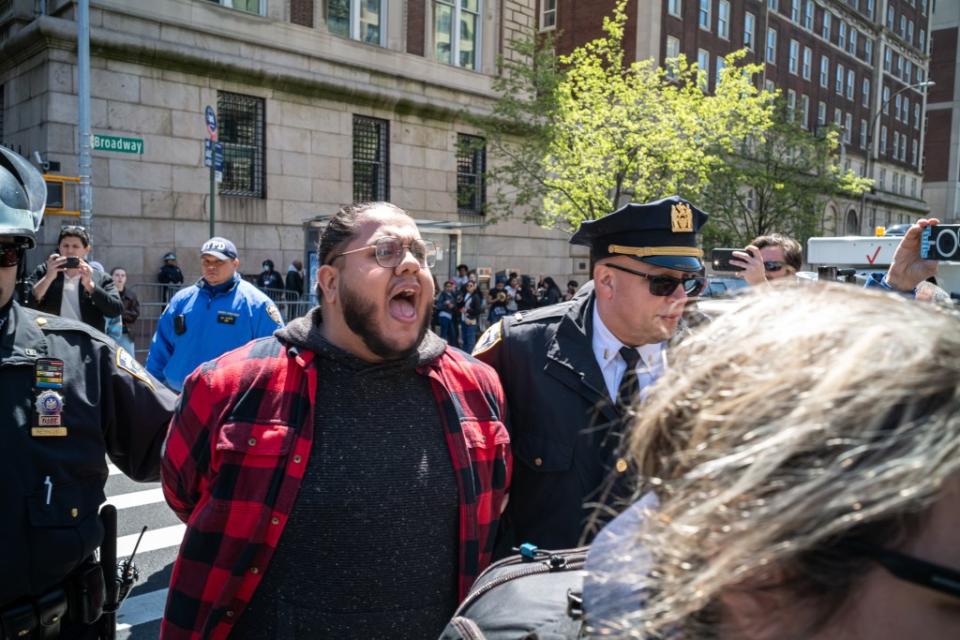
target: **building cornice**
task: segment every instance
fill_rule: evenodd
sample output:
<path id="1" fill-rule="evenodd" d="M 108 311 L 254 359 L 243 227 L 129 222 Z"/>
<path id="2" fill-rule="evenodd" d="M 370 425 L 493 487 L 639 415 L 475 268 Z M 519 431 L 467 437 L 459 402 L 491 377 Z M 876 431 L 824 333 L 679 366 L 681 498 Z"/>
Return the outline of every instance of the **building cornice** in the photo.
<path id="1" fill-rule="evenodd" d="M 130 34 L 93 26 L 90 33 L 91 49 L 94 55 L 109 59 L 146 65 L 189 74 L 226 78 L 233 82 L 247 82 L 258 86 L 301 95 L 340 99 L 348 102 L 443 120 L 454 120 L 465 112 L 479 116 L 486 115 L 495 98 L 490 77 L 478 74 L 469 89 L 458 83 L 445 84 L 439 80 L 419 79 L 341 61 L 327 70 L 316 70 L 317 64 L 310 56 L 302 54 L 303 67 L 296 67 L 159 39 Z M 44 14 L 38 17 L 0 44 L 0 74 L 49 48 L 76 51 L 76 22 Z M 451 73 L 474 73 L 452 68 Z"/>

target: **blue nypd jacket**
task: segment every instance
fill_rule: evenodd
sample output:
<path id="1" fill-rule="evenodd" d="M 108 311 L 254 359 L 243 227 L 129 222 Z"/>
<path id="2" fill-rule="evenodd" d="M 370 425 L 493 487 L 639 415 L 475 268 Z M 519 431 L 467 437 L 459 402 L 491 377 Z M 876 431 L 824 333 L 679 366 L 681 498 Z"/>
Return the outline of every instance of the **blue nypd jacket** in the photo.
<path id="1" fill-rule="evenodd" d="M 254 286 L 235 274 L 233 280 L 213 287 L 201 278 L 196 284 L 180 291 L 173 297 L 159 320 L 146 363 L 147 370 L 155 377 L 176 391 L 180 391 L 185 378 L 200 364 L 218 357 L 255 339 L 268 336 L 284 325 L 279 312 L 272 301 Z"/>

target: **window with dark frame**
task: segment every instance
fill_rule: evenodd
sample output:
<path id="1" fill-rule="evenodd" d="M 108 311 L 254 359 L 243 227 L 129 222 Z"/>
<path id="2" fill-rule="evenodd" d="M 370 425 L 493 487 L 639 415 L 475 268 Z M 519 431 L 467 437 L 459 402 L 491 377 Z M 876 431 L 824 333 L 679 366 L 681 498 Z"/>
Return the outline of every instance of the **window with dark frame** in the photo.
<path id="1" fill-rule="evenodd" d="M 485 139 L 481 137 L 463 134 L 458 134 L 457 155 L 457 197 L 458 213 L 483 214 L 485 203 L 485 180 L 486 154 Z"/>
<path id="2" fill-rule="evenodd" d="M 225 92 L 218 92 L 219 140 L 223 147 L 223 179 L 219 191 L 221 195 L 261 198 L 266 198 L 265 127 L 265 102 L 263 98 Z"/>
<path id="3" fill-rule="evenodd" d="M 381 119 L 354 115 L 353 120 L 353 202 L 385 201 L 389 199 L 389 122 Z"/>

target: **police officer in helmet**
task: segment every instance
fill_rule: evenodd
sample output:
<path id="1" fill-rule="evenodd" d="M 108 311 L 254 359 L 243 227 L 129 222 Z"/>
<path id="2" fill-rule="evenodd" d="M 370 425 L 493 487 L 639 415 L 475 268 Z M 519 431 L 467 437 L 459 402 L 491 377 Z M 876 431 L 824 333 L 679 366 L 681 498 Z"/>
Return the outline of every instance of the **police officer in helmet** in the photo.
<path id="1" fill-rule="evenodd" d="M 98 509 L 105 500 L 104 487 L 108 474 L 106 456 L 127 475 L 140 482 L 159 479 L 160 451 L 177 396 L 151 378 L 133 358 L 102 333 L 83 323 L 25 308 L 14 299 L 15 285 L 24 276 L 26 250 L 35 246 L 46 198 L 46 186 L 40 173 L 23 158 L 0 145 L 0 515 L 0 635 L 1 639 L 90 638 L 109 637 L 111 629 L 100 620 L 106 592 L 104 570 L 95 560 L 94 551 L 104 542 L 104 528 Z M 114 568 L 105 571 L 112 581 Z"/>

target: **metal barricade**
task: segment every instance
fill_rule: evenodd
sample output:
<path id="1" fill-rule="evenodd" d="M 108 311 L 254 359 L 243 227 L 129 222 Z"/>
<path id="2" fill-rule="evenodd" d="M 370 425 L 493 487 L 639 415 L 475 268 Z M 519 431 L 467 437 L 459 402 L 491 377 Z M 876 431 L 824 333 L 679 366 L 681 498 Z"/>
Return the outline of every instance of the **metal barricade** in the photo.
<path id="1" fill-rule="evenodd" d="M 160 317 L 167 304 L 174 294 L 186 285 L 147 283 L 127 285 L 137 294 L 140 304 L 140 314 L 132 329 L 131 338 L 134 342 L 135 348 L 135 355 L 140 362 L 145 362 L 156 327 Z"/>

